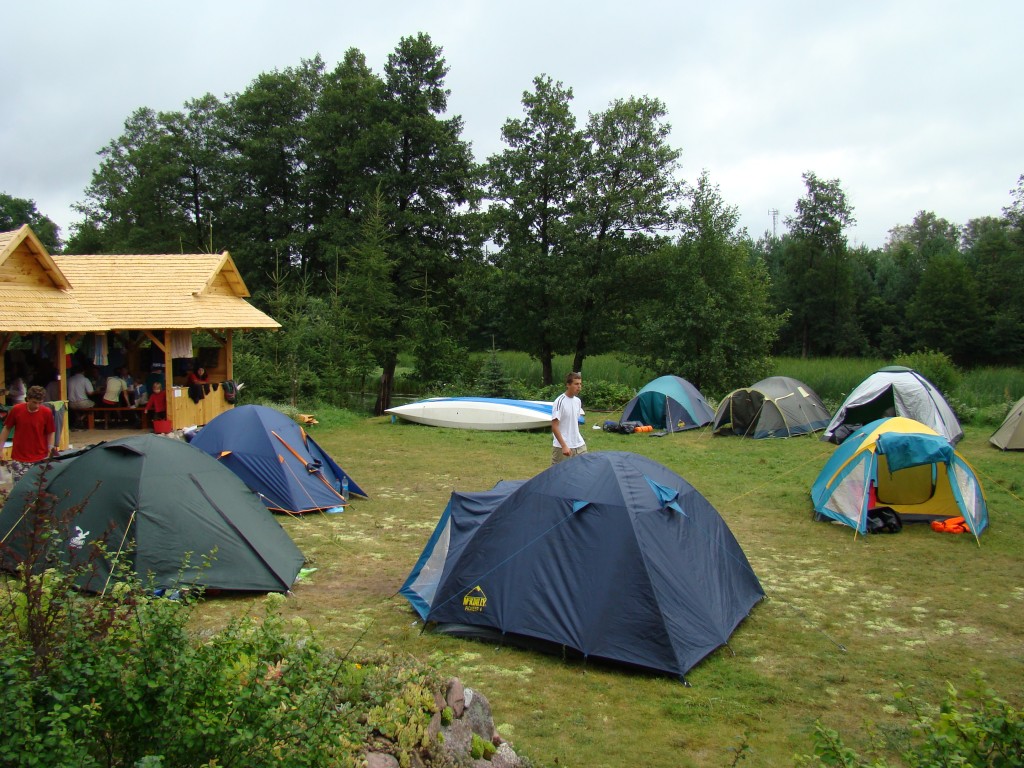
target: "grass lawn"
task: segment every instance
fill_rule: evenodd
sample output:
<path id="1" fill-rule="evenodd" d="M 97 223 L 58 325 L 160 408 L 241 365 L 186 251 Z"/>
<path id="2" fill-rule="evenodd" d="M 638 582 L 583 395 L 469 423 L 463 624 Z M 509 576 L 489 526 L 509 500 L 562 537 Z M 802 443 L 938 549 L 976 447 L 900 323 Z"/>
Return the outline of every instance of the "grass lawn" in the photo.
<path id="1" fill-rule="evenodd" d="M 991 430 L 969 427 L 959 449 L 978 471 L 987 492 L 991 523 L 978 544 L 970 535 L 937 534 L 924 524 L 907 525 L 900 534 L 856 538 L 848 527 L 812 522 L 809 489 L 834 447 L 815 438 L 756 441 L 695 431 L 662 437 L 606 433 L 585 428 L 591 451 L 626 450 L 644 454 L 683 475 L 720 511 L 742 546 L 768 594 L 723 647 L 690 671 L 686 688 L 678 680 L 426 632 L 407 602 L 395 594 L 413 566 L 453 490 L 484 491 L 500 480 L 527 478 L 546 469 L 551 451 L 549 433 L 492 433 L 441 429 L 342 414 L 321 414 L 311 433 L 372 497 L 353 501 L 345 514 L 279 518 L 316 571 L 295 589 L 285 613 L 307 620 L 325 641 L 363 657 L 385 651 L 410 655 L 458 677 L 490 699 L 496 722 L 520 753 L 545 766 L 728 766 L 736 763 L 735 747 L 746 744 L 746 765 L 790 766 L 796 753 L 810 753 L 816 720 L 840 731 L 849 744 L 863 753 L 874 740 L 897 752 L 911 736 L 903 703 L 892 697 L 899 684 L 910 685 L 919 697 L 938 704 L 949 681 L 961 691 L 972 689 L 978 673 L 1003 697 L 1020 706 L 1024 682 L 1024 453 L 1000 453 L 986 442 Z M 210 598 L 201 608 L 200 624 L 213 627 L 253 605 L 253 599 Z M 590 414 L 597 424 L 609 415 Z"/>

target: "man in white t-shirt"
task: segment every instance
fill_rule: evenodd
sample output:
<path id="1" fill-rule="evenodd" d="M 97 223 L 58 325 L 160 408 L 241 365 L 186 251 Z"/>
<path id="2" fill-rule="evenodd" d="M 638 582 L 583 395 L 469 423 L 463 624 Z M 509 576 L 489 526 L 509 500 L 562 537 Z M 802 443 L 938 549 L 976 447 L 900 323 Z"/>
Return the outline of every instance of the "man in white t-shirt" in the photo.
<path id="1" fill-rule="evenodd" d="M 582 403 L 578 396 L 582 386 L 581 373 L 573 372 L 566 375 L 566 392 L 558 396 L 554 402 L 552 412 L 552 431 L 553 437 L 552 464 L 556 464 L 563 460 L 586 452 L 587 449 L 579 428 L 579 418 L 582 413 Z"/>
<path id="2" fill-rule="evenodd" d="M 95 407 L 95 402 L 91 398 L 96 396 L 93 383 L 86 377 L 80 368 L 76 368 L 67 383 L 67 392 L 70 410 L 77 418 L 72 422 L 71 429 L 83 429 L 82 413 L 74 413 Z"/>

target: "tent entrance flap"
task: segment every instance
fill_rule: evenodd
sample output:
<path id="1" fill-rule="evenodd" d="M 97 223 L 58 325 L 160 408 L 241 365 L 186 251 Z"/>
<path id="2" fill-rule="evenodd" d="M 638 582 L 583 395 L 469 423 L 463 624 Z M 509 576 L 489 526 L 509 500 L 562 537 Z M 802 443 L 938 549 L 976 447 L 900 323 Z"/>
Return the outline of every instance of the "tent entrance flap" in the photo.
<path id="1" fill-rule="evenodd" d="M 868 424 L 882 418 L 897 416 L 892 386 L 886 388 L 870 401 L 857 405 L 853 405 L 847 408 L 846 422 L 853 424 Z"/>
<path id="2" fill-rule="evenodd" d="M 890 472 L 885 455 L 879 455 L 876 486 L 878 502 L 885 505 L 903 505 L 924 504 L 934 496 L 936 473 L 932 464 L 914 466 Z"/>

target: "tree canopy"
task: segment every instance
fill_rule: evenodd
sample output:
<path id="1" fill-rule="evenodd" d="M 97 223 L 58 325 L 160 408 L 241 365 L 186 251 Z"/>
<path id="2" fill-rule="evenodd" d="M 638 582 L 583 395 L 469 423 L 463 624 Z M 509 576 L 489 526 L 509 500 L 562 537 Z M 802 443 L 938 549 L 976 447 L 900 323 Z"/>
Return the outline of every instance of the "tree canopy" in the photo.
<path id="1" fill-rule="evenodd" d="M 425 386 L 458 387 L 473 373 L 466 352 L 502 348 L 526 351 L 541 363 L 543 385 L 562 378 L 552 367 L 555 355 L 572 354 L 574 370 L 582 370 L 588 356 L 610 351 L 631 358 L 657 374 L 676 373 L 716 393 L 748 384 L 767 368 L 769 354 L 886 356 L 926 349 L 943 352 L 962 365 L 1019 363 L 1024 352 L 1024 175 L 1001 213 L 955 224 L 928 210 L 893 227 L 884 248 L 850 247 L 846 237 L 855 212 L 841 181 L 808 171 L 784 233 L 752 240 L 706 170 L 687 183 L 664 103 L 645 95 L 623 95 L 585 118 L 575 115 L 572 87 L 541 73 L 521 95 L 521 111 L 501 126 L 502 148 L 478 162 L 463 135 L 463 120 L 449 112 L 448 66 L 441 48 L 423 33 L 402 38 L 378 73 L 359 50 L 351 48 L 331 70 L 318 55 L 287 68 L 258 74 L 244 90 L 218 98 L 206 93 L 167 113 L 141 107 L 125 119 L 122 133 L 103 147 L 65 249 L 66 253 L 159 253 L 230 250 L 257 303 L 290 327 L 274 340 L 245 342 L 240 353 L 279 396 L 323 395 L 381 372 L 376 411 L 388 408 L 400 354 L 414 356 L 414 374 Z M 60 252 L 59 230 L 28 201 L 0 194 L 0 230 L 29 223 L 47 247 Z"/>

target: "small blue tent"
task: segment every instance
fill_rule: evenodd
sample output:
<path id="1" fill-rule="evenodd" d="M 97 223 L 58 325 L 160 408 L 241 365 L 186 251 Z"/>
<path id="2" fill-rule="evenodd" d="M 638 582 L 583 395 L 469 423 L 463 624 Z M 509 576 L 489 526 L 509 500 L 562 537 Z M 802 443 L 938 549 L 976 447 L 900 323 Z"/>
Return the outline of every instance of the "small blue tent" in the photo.
<path id="1" fill-rule="evenodd" d="M 449 633 L 492 638 L 546 650 L 574 650 L 584 655 L 682 676 L 701 659 L 723 644 L 764 593 L 739 544 L 713 506 L 683 478 L 651 459 L 625 452 L 591 452 L 553 466 L 528 481 L 503 482 L 484 493 L 454 493 L 422 554 L 400 591 L 424 620 Z"/>
<path id="2" fill-rule="evenodd" d="M 345 472 L 294 420 L 272 408 L 254 405 L 245 405 L 223 412 L 203 427 L 191 441 L 191 445 L 216 458 L 244 481 L 247 486 L 258 494 L 269 509 L 294 514 L 342 507 L 346 502 L 343 496 L 343 481 L 347 482 L 349 494 L 366 497 L 365 493 Z"/>
<path id="3" fill-rule="evenodd" d="M 680 376 L 666 375 L 649 382 L 638 393 L 625 407 L 620 422 L 636 422 L 672 432 L 701 427 L 712 422 L 715 413 L 698 389 Z"/>

